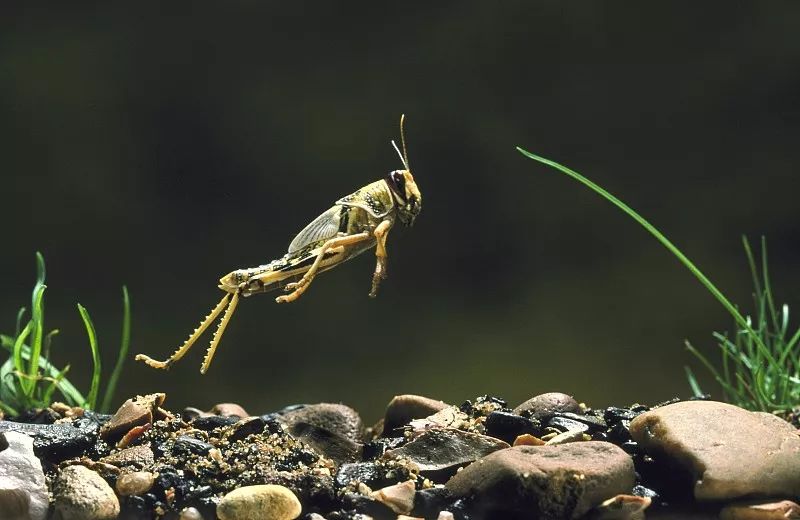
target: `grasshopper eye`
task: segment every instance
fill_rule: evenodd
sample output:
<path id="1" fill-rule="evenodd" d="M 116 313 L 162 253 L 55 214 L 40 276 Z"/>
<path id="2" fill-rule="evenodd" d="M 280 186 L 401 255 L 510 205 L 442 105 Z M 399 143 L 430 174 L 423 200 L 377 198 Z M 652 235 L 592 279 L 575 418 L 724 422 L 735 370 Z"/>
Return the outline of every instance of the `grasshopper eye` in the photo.
<path id="1" fill-rule="evenodd" d="M 406 201 L 405 178 L 401 170 L 396 170 L 389 173 L 386 178 L 386 182 L 395 194 L 404 202 Z"/>

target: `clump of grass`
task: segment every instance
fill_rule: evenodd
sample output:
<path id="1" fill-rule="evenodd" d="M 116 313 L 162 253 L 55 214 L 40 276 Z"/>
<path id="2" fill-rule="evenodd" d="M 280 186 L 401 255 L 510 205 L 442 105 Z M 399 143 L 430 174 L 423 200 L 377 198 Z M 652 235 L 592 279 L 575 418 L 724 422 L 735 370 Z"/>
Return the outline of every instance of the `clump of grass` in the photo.
<path id="1" fill-rule="evenodd" d="M 14 336 L 0 335 L 0 345 L 8 351 L 10 356 L 0 368 L 0 409 L 9 415 L 17 415 L 30 409 L 48 407 L 58 392 L 66 404 L 96 410 L 102 370 L 96 330 L 88 312 L 82 305 L 76 304 L 87 333 L 93 364 L 92 378 L 88 392 L 85 396 L 66 378 L 70 365 L 59 369 L 49 361 L 52 339 L 59 333 L 56 329 L 44 334 L 44 300 L 46 268 L 43 256 L 37 251 L 36 256 L 37 274 L 32 296 L 31 317 L 22 327 L 26 312 L 24 306 L 17 314 Z M 123 286 L 123 326 L 118 358 L 106 389 L 100 410 L 105 412 L 109 410 L 130 342 L 130 303 L 127 288 Z"/>
<path id="2" fill-rule="evenodd" d="M 756 302 L 755 325 L 752 318 L 743 316 L 734 304 L 670 241 L 656 228 L 626 204 L 598 185 L 570 168 L 517 147 L 518 151 L 527 157 L 554 168 L 585 185 L 619 208 L 637 222 L 659 241 L 684 265 L 719 302 L 733 318 L 736 332 L 732 341 L 725 334 L 713 333 L 722 351 L 722 371 L 717 370 L 700 352 L 687 342 L 687 347 L 703 364 L 722 387 L 726 399 L 730 402 L 749 409 L 767 411 L 789 410 L 800 402 L 800 352 L 796 351 L 800 337 L 800 328 L 793 336 L 788 336 L 789 318 L 788 305 L 783 305 L 779 314 L 775 305 L 768 275 L 766 245 L 762 238 L 762 257 L 760 275 L 747 239 L 743 240 L 755 287 L 754 297 Z M 691 370 L 687 367 L 686 372 L 690 386 L 696 395 L 702 395 L 701 390 Z"/>

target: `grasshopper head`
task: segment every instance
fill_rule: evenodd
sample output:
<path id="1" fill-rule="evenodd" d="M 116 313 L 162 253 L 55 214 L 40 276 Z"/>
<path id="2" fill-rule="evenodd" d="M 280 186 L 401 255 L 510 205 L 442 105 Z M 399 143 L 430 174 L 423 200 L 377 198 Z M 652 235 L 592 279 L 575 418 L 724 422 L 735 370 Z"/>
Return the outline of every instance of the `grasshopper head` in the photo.
<path id="1" fill-rule="evenodd" d="M 243 283 L 249 279 L 245 270 L 235 270 L 224 276 L 219 281 L 219 288 L 229 293 L 236 293 L 240 288 L 242 283 Z"/>
<path id="2" fill-rule="evenodd" d="M 392 192 L 398 204 L 397 211 L 397 215 L 400 221 L 405 225 L 409 226 L 413 224 L 422 207 L 422 196 L 414 180 L 413 176 L 409 170 L 396 170 L 391 172 L 386 176 L 385 180 Z"/>
<path id="3" fill-rule="evenodd" d="M 420 212 L 422 205 L 422 196 L 416 184 L 410 168 L 405 140 L 404 127 L 404 114 L 402 114 L 400 122 L 401 137 L 403 150 L 402 154 L 394 141 L 392 143 L 406 169 L 402 170 L 396 170 L 391 172 L 387 175 L 385 180 L 392 192 L 398 204 L 397 211 L 397 216 L 402 223 L 407 226 L 411 226 Z"/>

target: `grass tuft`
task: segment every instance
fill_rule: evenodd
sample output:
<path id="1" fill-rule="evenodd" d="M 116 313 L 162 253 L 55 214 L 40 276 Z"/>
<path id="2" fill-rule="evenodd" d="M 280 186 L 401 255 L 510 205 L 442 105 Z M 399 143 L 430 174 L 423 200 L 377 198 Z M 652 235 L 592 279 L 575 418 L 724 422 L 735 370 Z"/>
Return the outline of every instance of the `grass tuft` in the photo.
<path id="1" fill-rule="evenodd" d="M 755 320 L 742 315 L 734 304 L 662 233 L 629 206 L 600 186 L 570 168 L 517 147 L 518 151 L 529 158 L 554 168 L 583 184 L 619 208 L 637 222 L 659 241 L 685 266 L 733 317 L 735 334 L 732 341 L 724 334 L 714 333 L 722 353 L 722 367 L 721 371 L 687 341 L 686 347 L 712 375 L 721 386 L 726 400 L 749 409 L 767 411 L 789 410 L 800 402 L 800 353 L 796 348 L 800 339 L 800 330 L 788 337 L 789 315 L 788 305 L 783 305 L 779 313 L 776 308 L 768 275 L 766 241 L 762 237 L 760 272 L 747 239 L 743 236 L 743 242 L 753 280 L 756 309 Z M 687 380 L 695 396 L 703 393 L 691 369 L 685 367 Z"/>

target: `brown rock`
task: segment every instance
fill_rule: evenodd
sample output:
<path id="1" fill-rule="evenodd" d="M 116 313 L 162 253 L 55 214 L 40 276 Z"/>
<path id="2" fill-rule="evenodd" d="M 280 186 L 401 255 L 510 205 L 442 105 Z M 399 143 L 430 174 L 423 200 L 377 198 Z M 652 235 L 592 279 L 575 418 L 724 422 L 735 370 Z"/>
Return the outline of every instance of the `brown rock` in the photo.
<path id="1" fill-rule="evenodd" d="M 409 480 L 404 482 L 385 487 L 371 493 L 370 496 L 386 505 L 396 513 L 402 515 L 410 513 L 414 505 L 414 501 L 416 490 L 414 480 Z"/>
<path id="2" fill-rule="evenodd" d="M 644 511 L 651 505 L 651 498 L 625 494 L 621 494 L 606 500 L 592 510 L 588 516 L 592 520 L 645 520 L 645 515 Z"/>
<path id="3" fill-rule="evenodd" d="M 139 396 L 127 400 L 117 411 L 108 422 L 101 427 L 100 432 L 100 436 L 107 441 L 112 441 L 118 439 L 132 428 L 138 426 L 143 426 L 152 422 L 154 416 L 165 399 L 165 394 L 161 393 L 157 393 L 144 396 Z"/>
<path id="4" fill-rule="evenodd" d="M 235 403 L 219 403 L 214 405 L 209 412 L 211 415 L 230 416 L 235 416 L 241 418 L 251 417 L 244 408 Z"/>
<path id="5" fill-rule="evenodd" d="M 691 401 L 676 403 L 655 409 L 638 416 L 631 422 L 630 431 L 633 438 L 657 463 L 685 469 L 694 489 L 694 495 L 697 500 L 723 500 L 751 496 L 800 496 L 800 437 L 790 424 L 770 414 L 749 411 L 724 403 L 708 401 Z"/>
<path id="6" fill-rule="evenodd" d="M 127 473 L 119 476 L 116 482 L 116 489 L 119 495 L 123 496 L 140 495 L 148 492 L 152 487 L 156 478 L 153 473 L 145 471 L 137 471 L 135 472 Z"/>
<path id="7" fill-rule="evenodd" d="M 792 501 L 786 500 L 781 501 L 765 502 L 748 501 L 750 502 L 730 504 L 722 508 L 719 516 L 720 520 L 800 520 L 800 505 Z"/>
<path id="8" fill-rule="evenodd" d="M 635 473 L 631 457 L 612 443 L 589 441 L 550 446 L 518 446 L 495 452 L 475 462 L 452 477 L 446 484 L 446 488 L 456 497 L 480 497 L 475 507 L 480 508 L 479 514 L 485 514 L 493 518 L 503 514 L 516 515 L 525 514 L 531 518 L 552 519 L 565 519 L 578 518 L 609 497 L 630 492 L 635 482 Z"/>
<path id="9" fill-rule="evenodd" d="M 513 410 L 515 414 L 522 415 L 528 415 L 531 417 L 540 418 L 550 416 L 558 412 L 564 412 L 579 413 L 581 410 L 579 405 L 573 397 L 559 392 L 552 392 L 538 395 L 522 403 Z"/>
<path id="10" fill-rule="evenodd" d="M 113 490 L 99 474 L 81 465 L 73 465 L 62 468 L 54 484 L 54 506 L 57 517 L 63 520 L 111 520 L 116 519 L 120 512 L 120 504 Z"/>
<path id="11" fill-rule="evenodd" d="M 120 467 L 133 466 L 139 469 L 152 465 L 154 461 L 154 455 L 151 447 L 147 444 L 126 448 L 111 454 L 100 459 L 100 462 L 113 465 Z"/>
<path id="12" fill-rule="evenodd" d="M 305 423 L 359 443 L 363 441 L 364 426 L 358 413 L 347 405 L 328 403 L 318 403 L 304 406 L 286 413 L 280 418 L 290 430 L 296 423 Z"/>
<path id="13" fill-rule="evenodd" d="M 449 407 L 446 403 L 422 396 L 410 394 L 406 394 L 396 396 L 390 401 L 385 412 L 383 430 L 385 436 L 400 436 L 403 432 L 399 430 L 407 425 L 411 420 L 428 417 L 443 409 Z"/>

